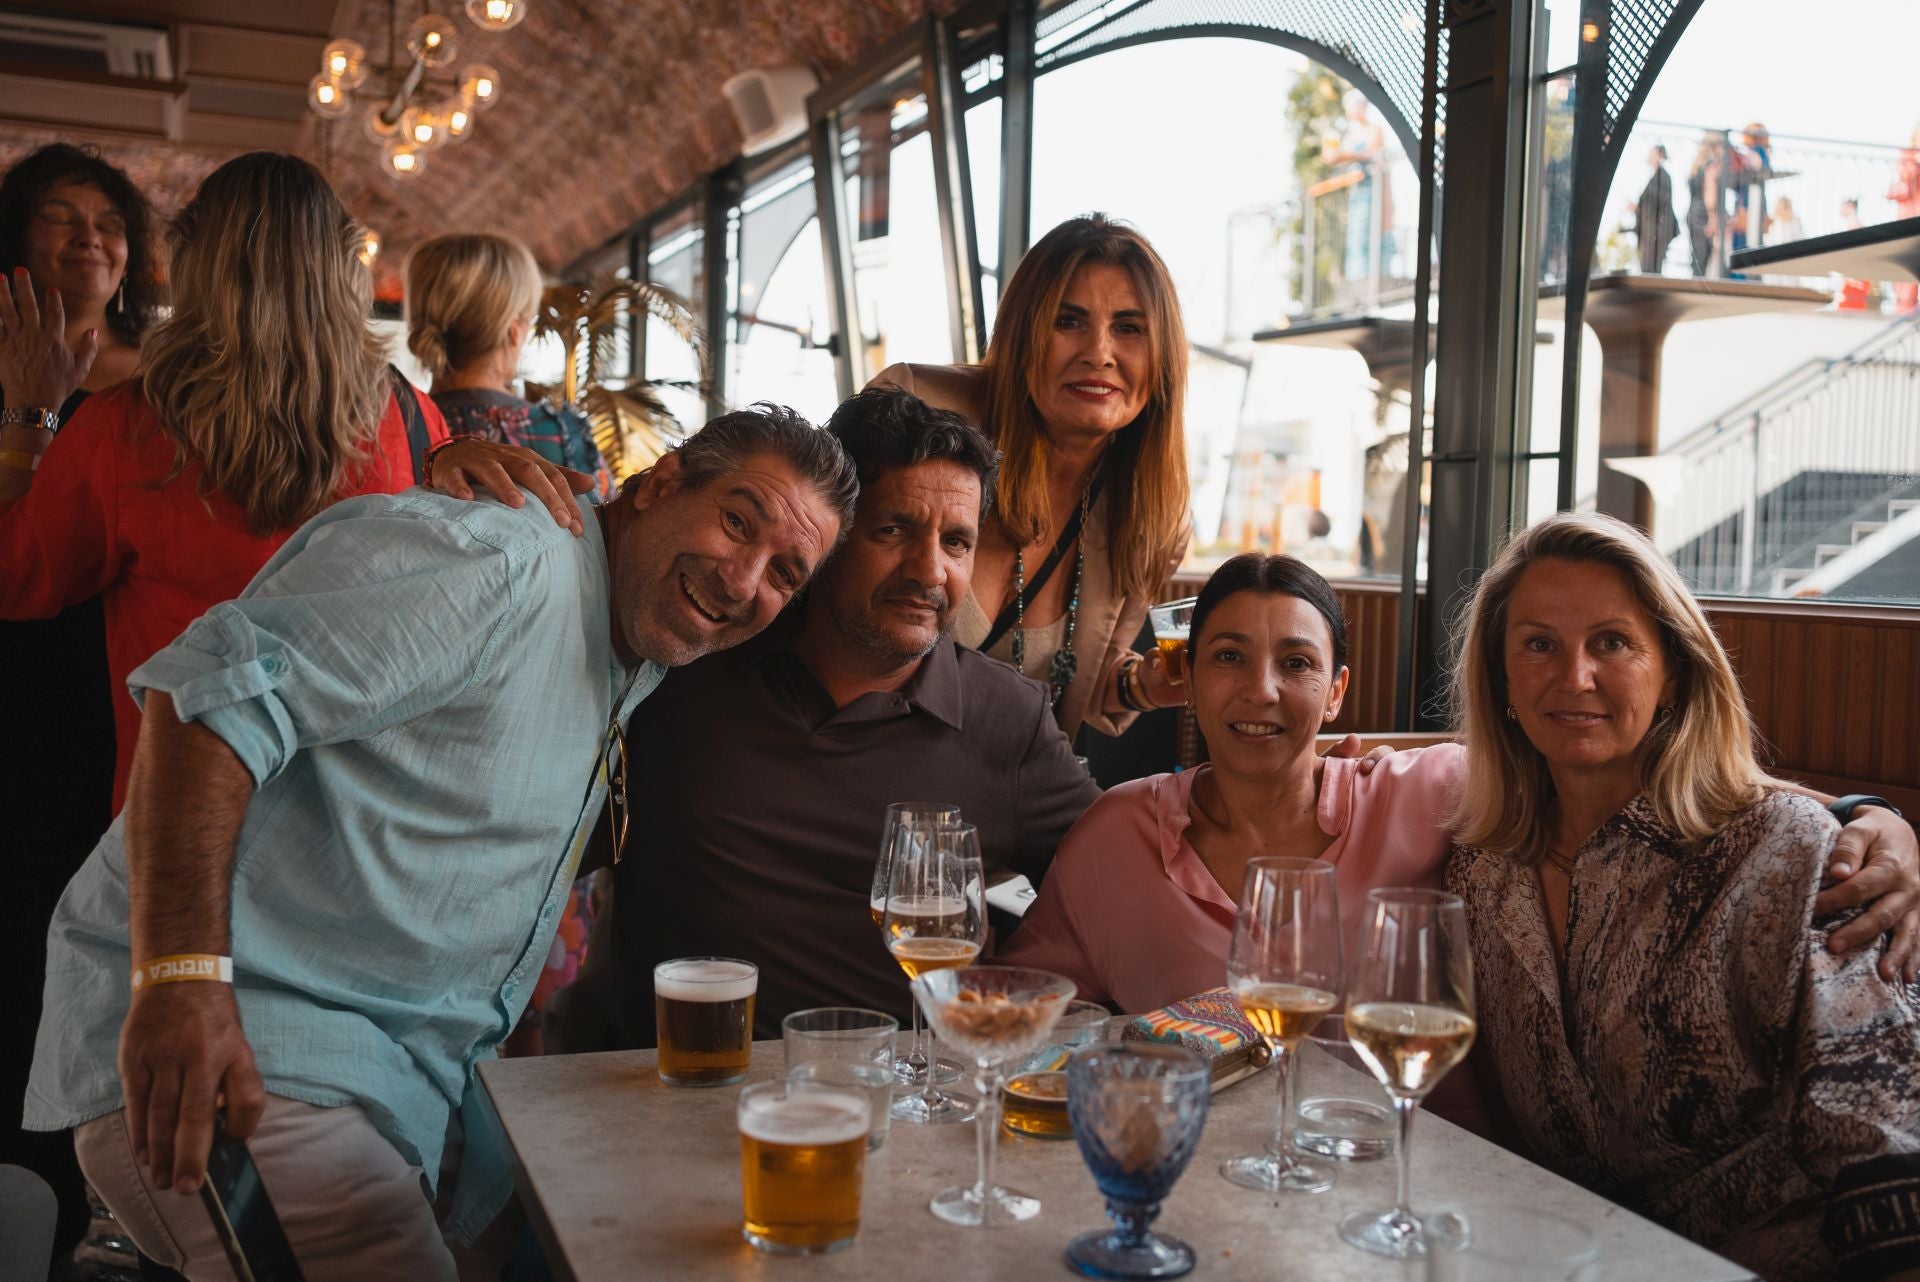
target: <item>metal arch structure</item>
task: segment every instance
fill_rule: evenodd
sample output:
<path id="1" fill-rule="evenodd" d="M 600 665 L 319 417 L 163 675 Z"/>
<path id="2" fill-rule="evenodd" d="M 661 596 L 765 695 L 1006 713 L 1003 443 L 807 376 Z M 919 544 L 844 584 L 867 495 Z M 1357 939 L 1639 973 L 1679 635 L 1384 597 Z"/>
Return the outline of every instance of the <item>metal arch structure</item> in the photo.
<path id="1" fill-rule="evenodd" d="M 1704 0 L 1583 0 L 1575 86 L 1575 118 L 1570 169 L 1573 176 L 1569 213 L 1565 330 L 1573 336 L 1580 333 L 1607 197 L 1628 137 L 1650 90 Z M 1581 341 L 1566 343 L 1556 506 L 1565 511 L 1574 506 L 1575 451 L 1578 432 Z"/>
<path id="2" fill-rule="evenodd" d="M 1039 17 L 1034 64 L 1035 76 L 1120 48 L 1171 39 L 1226 37 L 1254 40 L 1289 49 L 1329 68 L 1362 90 L 1378 108 L 1410 158 L 1420 153 L 1420 137 L 1415 125 L 1420 116 L 1425 77 L 1424 22 L 1416 22 L 1410 31 L 1402 19 L 1407 12 L 1418 14 L 1417 0 L 1343 0 L 1339 5 L 1322 0 L 1140 0 L 1124 8 L 1113 0 L 1070 0 Z"/>

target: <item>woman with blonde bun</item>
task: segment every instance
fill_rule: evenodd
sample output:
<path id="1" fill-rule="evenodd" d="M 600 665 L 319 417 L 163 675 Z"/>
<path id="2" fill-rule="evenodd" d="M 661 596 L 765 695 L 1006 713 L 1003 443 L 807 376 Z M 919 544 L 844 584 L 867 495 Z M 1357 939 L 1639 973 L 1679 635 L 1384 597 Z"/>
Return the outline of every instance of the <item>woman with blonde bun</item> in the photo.
<path id="1" fill-rule="evenodd" d="M 512 391 L 522 350 L 530 336 L 542 289 L 542 272 L 528 247 L 515 239 L 488 233 L 461 233 L 432 238 L 415 248 L 407 263 L 408 348 L 432 376 L 432 396 L 454 436 L 472 436 L 527 449 L 554 463 L 595 477 L 599 499 L 611 495 L 613 481 L 584 417 L 574 408 L 530 402 Z"/>

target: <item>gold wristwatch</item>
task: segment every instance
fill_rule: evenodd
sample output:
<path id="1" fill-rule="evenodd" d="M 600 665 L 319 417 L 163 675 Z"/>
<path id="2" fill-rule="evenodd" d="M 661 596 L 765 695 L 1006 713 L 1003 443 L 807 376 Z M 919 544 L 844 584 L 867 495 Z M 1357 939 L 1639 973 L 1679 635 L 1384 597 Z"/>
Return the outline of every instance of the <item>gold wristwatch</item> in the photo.
<path id="1" fill-rule="evenodd" d="M 0 427 L 17 424 L 40 430 L 57 433 L 60 423 L 57 411 L 50 408 L 34 406 L 20 406 L 0 410 Z"/>

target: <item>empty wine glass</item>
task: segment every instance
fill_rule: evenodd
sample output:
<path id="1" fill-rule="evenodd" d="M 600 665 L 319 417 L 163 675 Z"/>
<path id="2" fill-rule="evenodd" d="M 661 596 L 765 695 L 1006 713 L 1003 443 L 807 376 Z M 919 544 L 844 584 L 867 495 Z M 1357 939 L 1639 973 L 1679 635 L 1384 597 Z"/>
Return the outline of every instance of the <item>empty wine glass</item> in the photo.
<path id="1" fill-rule="evenodd" d="M 947 1188 L 933 1198 L 929 1208 L 941 1219 L 963 1226 L 997 1226 L 1033 1218 L 1041 1208 L 1038 1198 L 994 1185 L 993 1161 L 999 1126 L 998 1112 L 1001 1081 L 1007 1064 L 1033 1052 L 1048 1039 L 1077 990 L 1071 981 L 1048 972 L 1016 967 L 968 966 L 924 973 L 913 980 L 912 989 L 936 1034 L 949 1046 L 974 1060 L 979 1098 L 976 1110 L 978 1174 L 974 1185 Z"/>
<path id="2" fill-rule="evenodd" d="M 1113 1228 L 1080 1234 L 1067 1246 L 1068 1261 L 1085 1276 L 1124 1279 L 1161 1279 L 1181 1276 L 1194 1268 L 1195 1253 L 1185 1242 L 1148 1231 L 1163 1202 L 1186 1167 L 1198 1144 L 1210 1103 L 1210 1067 L 1197 1054 L 1183 1048 L 1139 1043 L 1110 1043 L 1080 1050 L 1068 1061 L 1068 1108 L 1073 1134 L 1107 1204 Z"/>
<path id="3" fill-rule="evenodd" d="M 894 849 L 903 828 L 920 828 L 961 821 L 961 809 L 954 804 L 932 802 L 898 802 L 888 805 L 870 891 L 870 913 L 876 927 L 882 927 Z M 957 1080 L 961 1073 L 956 1065 L 936 1061 L 926 1040 L 918 1008 L 910 1001 L 912 1039 L 900 1049 L 894 1061 L 894 1072 L 904 1087 L 913 1088 L 922 1086 L 929 1066 L 934 1070 L 936 1083 L 944 1084 Z M 883 929 L 883 944 L 887 942 Z"/>
<path id="4" fill-rule="evenodd" d="M 1338 1227 L 1344 1241 L 1375 1254 L 1401 1258 L 1425 1254 L 1425 1237 L 1421 1222 L 1410 1210 L 1410 1123 L 1420 1100 L 1465 1056 L 1476 1034 L 1470 952 L 1464 903 L 1459 897 L 1432 890 L 1388 888 L 1369 891 L 1361 954 L 1345 1018 L 1348 1037 L 1363 1061 L 1387 1089 L 1396 1113 L 1398 1174 L 1395 1206 L 1384 1212 L 1361 1212 L 1348 1216 Z"/>
<path id="5" fill-rule="evenodd" d="M 901 826 L 892 856 L 887 895 L 882 912 L 882 931 L 890 952 L 910 980 L 926 973 L 970 965 L 984 948 L 987 932 L 983 877 L 977 830 L 969 824 L 942 823 L 923 826 Z M 974 1112 L 967 1102 L 939 1090 L 932 1047 L 928 1045 L 919 1090 L 895 1100 L 892 1116 L 906 1122 L 936 1124 L 966 1121 Z"/>
<path id="6" fill-rule="evenodd" d="M 1265 1153 L 1235 1157 L 1222 1164 L 1221 1175 L 1239 1186 L 1263 1192 L 1321 1192 L 1333 1186 L 1335 1170 L 1327 1163 L 1300 1157 L 1291 1150 L 1288 1132 L 1293 1105 L 1291 1089 L 1294 1053 L 1303 1037 L 1339 1003 L 1344 977 L 1334 866 L 1318 859 L 1257 858 L 1248 862 L 1228 964 L 1228 985 L 1248 1017 L 1272 1048 L 1278 1096 L 1275 1130 Z"/>

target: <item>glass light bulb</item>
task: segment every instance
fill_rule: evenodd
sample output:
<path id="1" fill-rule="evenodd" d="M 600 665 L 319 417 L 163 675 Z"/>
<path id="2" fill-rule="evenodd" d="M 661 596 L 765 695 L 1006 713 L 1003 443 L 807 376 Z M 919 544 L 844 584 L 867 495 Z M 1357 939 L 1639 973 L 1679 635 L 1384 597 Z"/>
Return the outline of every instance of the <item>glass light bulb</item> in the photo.
<path id="1" fill-rule="evenodd" d="M 401 141 L 417 150 L 428 150 L 438 147 L 446 139 L 446 126 L 444 117 L 427 107 L 414 107 L 407 110 L 401 117 L 399 135 Z"/>
<path id="2" fill-rule="evenodd" d="M 428 13 L 415 21 L 408 29 L 406 47 L 411 55 L 431 69 L 450 64 L 457 56 L 456 32 L 451 23 L 440 15 Z"/>
<path id="3" fill-rule="evenodd" d="M 483 29 L 495 32 L 507 30 L 517 25 L 525 18 L 528 5 L 526 0 L 466 0 L 465 11 L 470 20 Z"/>
<path id="4" fill-rule="evenodd" d="M 333 119 L 347 114 L 351 109 L 351 100 L 344 87 L 323 71 L 310 81 L 308 103 L 310 109 L 323 118 Z"/>
<path id="5" fill-rule="evenodd" d="M 468 136 L 471 130 L 473 116 L 470 111 L 463 106 L 455 106 L 447 114 L 447 134 L 449 138 L 457 140 Z"/>
<path id="6" fill-rule="evenodd" d="M 360 86 L 365 80 L 368 73 L 365 49 L 358 42 L 345 38 L 331 41 L 323 51 L 322 63 L 324 72 L 343 89 L 350 91 Z"/>
<path id="7" fill-rule="evenodd" d="M 381 239 L 378 233 L 370 228 L 364 231 L 362 247 L 358 256 L 363 265 L 370 266 L 373 260 L 379 255 L 381 248 Z"/>
<path id="8" fill-rule="evenodd" d="M 389 171 L 395 178 L 408 179 L 416 177 L 423 171 L 426 165 L 426 156 L 416 148 L 408 146 L 401 146 L 390 149 L 387 154 L 387 163 Z"/>
<path id="9" fill-rule="evenodd" d="M 500 89 L 499 74 L 493 67 L 483 64 L 472 64 L 465 68 L 462 76 L 461 93 L 463 101 L 471 106 L 482 109 L 489 107 L 498 100 Z"/>

